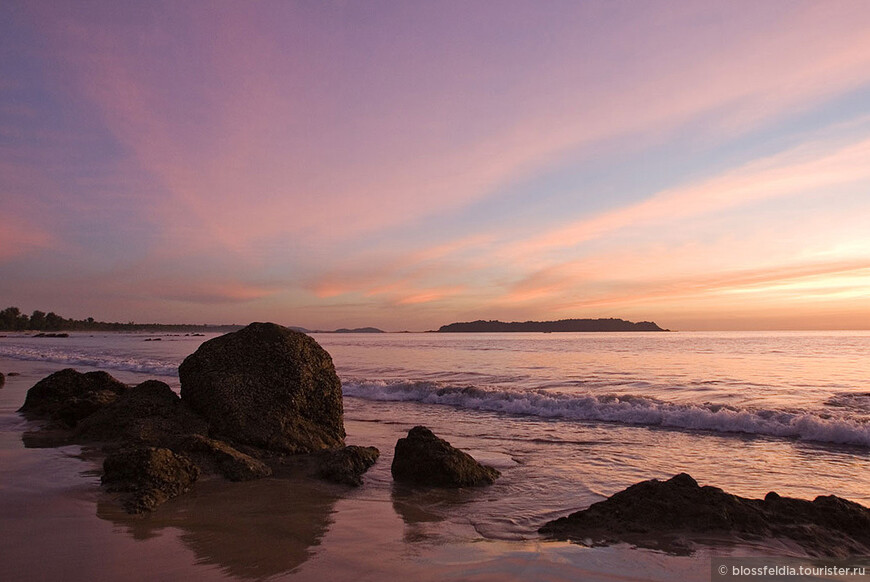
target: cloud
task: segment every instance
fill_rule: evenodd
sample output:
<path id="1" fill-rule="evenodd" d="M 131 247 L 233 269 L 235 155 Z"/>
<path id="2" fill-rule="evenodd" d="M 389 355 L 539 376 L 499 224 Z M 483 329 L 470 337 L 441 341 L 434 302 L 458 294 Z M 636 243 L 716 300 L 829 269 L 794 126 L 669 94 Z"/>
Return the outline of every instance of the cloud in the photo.
<path id="1" fill-rule="evenodd" d="M 594 215 L 516 244 L 507 251 L 507 255 L 520 257 L 540 254 L 554 249 L 569 248 L 581 243 L 614 235 L 626 229 L 635 229 L 657 225 L 681 223 L 702 216 L 713 215 L 776 198 L 794 197 L 810 191 L 824 196 L 825 190 L 840 185 L 870 179 L 870 139 L 831 151 L 825 150 L 812 152 L 815 157 L 809 157 L 806 146 L 801 146 L 789 152 L 751 163 L 744 167 L 704 181 L 660 192 L 638 203 Z"/>
<path id="2" fill-rule="evenodd" d="M 3 219 L 4 223 L 0 229 L 0 261 L 9 261 L 24 257 L 34 252 L 52 247 L 56 242 L 51 234 L 40 228 L 29 224 L 9 214 L 5 214 Z"/>

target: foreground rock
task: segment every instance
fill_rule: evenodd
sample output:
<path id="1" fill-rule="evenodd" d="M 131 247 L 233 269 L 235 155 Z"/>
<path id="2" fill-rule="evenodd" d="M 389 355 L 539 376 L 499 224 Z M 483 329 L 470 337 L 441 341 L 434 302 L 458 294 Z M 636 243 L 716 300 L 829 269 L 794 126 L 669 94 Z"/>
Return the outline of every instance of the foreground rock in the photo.
<path id="1" fill-rule="evenodd" d="M 168 449 L 151 447 L 125 448 L 112 454 L 104 460 L 102 482 L 110 492 L 123 492 L 122 503 L 128 513 L 143 513 L 151 511 L 157 506 L 170 499 L 188 491 L 199 475 L 199 468 L 184 456 L 177 455 Z"/>
<path id="2" fill-rule="evenodd" d="M 181 436 L 190 435 L 208 435 L 208 425 L 203 418 L 189 410 L 167 384 L 154 380 L 148 380 L 127 391 L 111 403 L 81 420 L 76 428 L 75 435 L 78 440 L 107 441 L 128 441 L 134 443 L 166 446 Z"/>
<path id="3" fill-rule="evenodd" d="M 391 468 L 392 475 L 395 481 L 427 486 L 455 488 L 459 487 L 478 486 L 492 484 L 500 474 L 496 469 L 482 465 L 466 453 L 453 447 L 446 441 L 437 437 L 427 427 L 417 426 L 410 430 L 407 437 L 398 440 Z"/>
<path id="4" fill-rule="evenodd" d="M 690 475 L 680 474 L 666 481 L 651 480 L 638 483 L 589 508 L 545 524 L 539 531 L 548 537 L 557 539 L 586 540 L 596 543 L 629 542 L 643 547 L 658 548 L 670 551 L 684 551 L 690 547 L 692 540 L 708 536 L 733 540 L 771 538 L 792 540 L 813 556 L 842 557 L 870 554 L 870 509 L 835 496 L 820 496 L 812 501 L 781 497 L 774 492 L 768 493 L 764 500 L 741 498 L 711 486 L 700 487 Z"/>
<path id="5" fill-rule="evenodd" d="M 363 447 L 351 445 L 340 449 L 334 450 L 323 453 L 319 463 L 318 476 L 323 479 L 337 483 L 359 487 L 362 483 L 362 475 L 376 462 L 380 455 L 379 449 L 372 447 Z"/>
<path id="6" fill-rule="evenodd" d="M 235 449 L 226 443 L 199 435 L 188 435 L 174 442 L 171 449 L 177 452 L 182 452 L 196 462 L 199 467 L 204 468 L 211 472 L 218 473 L 233 481 L 247 481 L 272 475 L 272 469 L 264 463 Z"/>
<path id="7" fill-rule="evenodd" d="M 80 373 L 73 369 L 64 369 L 45 378 L 32 387 L 27 393 L 24 404 L 18 411 L 29 419 L 45 418 L 69 428 L 75 427 L 79 421 L 113 402 L 128 389 L 126 385 L 120 382 L 107 373 L 102 371 L 85 373 Z"/>
<path id="8" fill-rule="evenodd" d="M 270 323 L 253 323 L 241 330 L 207 341 L 193 354 L 187 357 L 179 368 L 182 400 L 207 419 L 212 428 L 212 436 L 224 437 L 239 443 L 290 454 L 304 453 L 342 446 L 344 441 L 343 415 L 341 385 L 329 354 L 307 335 Z"/>

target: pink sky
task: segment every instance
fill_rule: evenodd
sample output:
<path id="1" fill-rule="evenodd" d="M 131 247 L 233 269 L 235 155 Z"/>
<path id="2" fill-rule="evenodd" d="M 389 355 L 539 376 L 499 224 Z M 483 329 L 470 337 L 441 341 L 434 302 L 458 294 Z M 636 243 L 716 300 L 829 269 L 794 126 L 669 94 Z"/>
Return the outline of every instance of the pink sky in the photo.
<path id="1" fill-rule="evenodd" d="M 651 320 L 671 329 L 870 328 L 870 6 L 865 2 L 452 2 L 424 3 L 43 2 L 6 2 L 0 10 L 0 244 L 0 296 L 5 304 L 103 320 L 232 323 L 264 320 L 319 329 L 371 325 L 390 330 L 424 330 L 457 320 L 604 317 Z"/>

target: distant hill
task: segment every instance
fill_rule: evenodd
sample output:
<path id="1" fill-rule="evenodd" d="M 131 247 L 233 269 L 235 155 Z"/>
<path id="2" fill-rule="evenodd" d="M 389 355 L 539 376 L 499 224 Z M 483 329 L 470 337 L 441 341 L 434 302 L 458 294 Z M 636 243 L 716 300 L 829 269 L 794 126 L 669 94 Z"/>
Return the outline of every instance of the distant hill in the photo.
<path id="1" fill-rule="evenodd" d="M 606 319 L 569 319 L 554 321 L 503 322 L 495 320 L 486 321 L 482 320 L 470 322 L 453 323 L 440 327 L 438 332 L 550 332 L 589 332 L 666 331 L 653 322 L 633 322 L 612 318 Z"/>
<path id="2" fill-rule="evenodd" d="M 338 329 L 333 333 L 386 333 L 382 330 L 374 327 L 363 327 L 361 328 L 356 328 L 352 329 L 342 328 Z"/>
<path id="3" fill-rule="evenodd" d="M 374 327 L 366 327 L 349 329 L 347 328 L 340 328 L 332 331 L 326 330 L 311 330 L 300 327 L 289 327 L 291 329 L 305 333 L 319 333 L 317 334 L 326 333 L 387 333 L 384 331 Z"/>

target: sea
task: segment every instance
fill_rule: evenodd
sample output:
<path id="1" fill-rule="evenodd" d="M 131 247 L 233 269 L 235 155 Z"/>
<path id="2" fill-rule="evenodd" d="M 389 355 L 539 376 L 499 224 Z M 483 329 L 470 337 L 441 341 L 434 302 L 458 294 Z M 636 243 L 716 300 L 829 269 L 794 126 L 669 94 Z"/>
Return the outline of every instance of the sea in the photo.
<path id="1" fill-rule="evenodd" d="M 639 481 L 688 473 L 703 485 L 713 485 L 746 497 L 762 497 L 768 492 L 807 499 L 832 494 L 870 506 L 870 331 L 790 332 L 532 333 L 450 333 L 312 334 L 332 357 L 342 384 L 349 443 L 381 448 L 381 460 L 367 475 L 360 499 L 385 501 L 402 525 L 401 547 L 446 547 L 484 542 L 535 553 L 548 550 L 536 531 L 544 523 L 595 503 Z M 0 339 L 0 372 L 20 371 L 0 393 L 0 435 L 5 450 L 16 448 L 12 470 L 0 477 L 0 494 L 7 496 L 5 511 L 11 511 L 8 496 L 25 495 L 11 483 L 33 469 L 20 442 L 22 433 L 35 428 L 16 414 L 26 388 L 48 373 L 71 366 L 81 371 L 104 370 L 131 384 L 154 378 L 180 389 L 177 368 L 184 358 L 212 336 L 174 334 L 73 333 L 67 338 L 37 338 L 14 333 Z M 391 484 L 389 468 L 395 439 L 420 424 L 503 474 L 494 485 L 473 493 L 404 492 Z M 616 562 L 635 556 L 635 569 L 628 579 L 665 579 L 686 567 L 709 580 L 709 557 L 687 561 L 625 547 L 617 554 L 597 554 L 603 579 L 613 576 Z M 730 553 L 801 556 L 799 549 L 757 540 Z M 99 489 L 94 473 L 76 471 L 71 464 L 66 470 L 81 475 L 95 491 Z M 292 568 L 266 572 L 265 578 L 306 571 L 299 563 Z"/>

